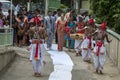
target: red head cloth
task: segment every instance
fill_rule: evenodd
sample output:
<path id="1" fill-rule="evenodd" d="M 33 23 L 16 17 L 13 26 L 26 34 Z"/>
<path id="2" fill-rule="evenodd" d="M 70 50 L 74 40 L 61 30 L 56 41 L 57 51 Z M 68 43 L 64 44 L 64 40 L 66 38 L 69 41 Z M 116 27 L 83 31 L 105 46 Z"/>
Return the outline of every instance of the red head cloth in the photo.
<path id="1" fill-rule="evenodd" d="M 37 16 L 36 18 L 35 16 L 34 21 L 36 23 L 40 22 L 40 20 Z"/>
<path id="2" fill-rule="evenodd" d="M 104 30 L 106 29 L 106 24 L 107 23 L 103 22 L 102 23 L 100 26 L 101 29 Z"/>
<path id="3" fill-rule="evenodd" d="M 94 20 L 92 19 L 91 19 L 87 22 L 90 24 L 94 24 Z"/>

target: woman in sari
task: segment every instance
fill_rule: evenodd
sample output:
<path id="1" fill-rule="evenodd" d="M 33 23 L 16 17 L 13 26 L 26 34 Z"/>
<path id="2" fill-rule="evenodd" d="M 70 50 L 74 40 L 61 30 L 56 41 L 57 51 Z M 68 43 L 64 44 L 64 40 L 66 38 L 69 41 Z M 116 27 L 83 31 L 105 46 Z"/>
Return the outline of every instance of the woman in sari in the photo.
<path id="1" fill-rule="evenodd" d="M 64 40 L 64 29 L 66 25 L 66 22 L 64 18 L 65 15 L 63 14 L 62 13 L 58 21 L 57 22 L 56 27 L 58 28 L 56 28 L 58 35 L 58 51 L 62 51 L 63 50 Z"/>

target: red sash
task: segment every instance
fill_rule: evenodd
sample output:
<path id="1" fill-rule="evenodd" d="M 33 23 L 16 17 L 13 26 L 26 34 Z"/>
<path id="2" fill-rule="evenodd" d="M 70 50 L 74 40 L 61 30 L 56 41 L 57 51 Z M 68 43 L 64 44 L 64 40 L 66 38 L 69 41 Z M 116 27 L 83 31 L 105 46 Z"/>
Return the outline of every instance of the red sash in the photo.
<path id="1" fill-rule="evenodd" d="M 87 39 L 89 39 L 89 43 L 88 48 L 92 48 L 91 36 L 88 36 Z"/>
<path id="2" fill-rule="evenodd" d="M 39 53 L 38 52 L 39 44 L 43 42 L 42 41 L 36 40 L 35 40 L 32 42 L 36 44 L 35 56 L 34 56 L 36 61 L 37 59 L 38 61 L 38 55 Z M 40 56 L 41 58 L 41 53 Z"/>
<path id="3" fill-rule="evenodd" d="M 80 29 L 84 28 L 84 24 L 82 23 L 80 24 L 78 24 L 78 29 Z M 83 34 L 84 32 L 84 30 L 80 30 L 75 33 L 79 33 Z"/>
<path id="4" fill-rule="evenodd" d="M 39 43 L 37 43 L 36 46 L 35 57 L 36 60 L 38 60 L 38 49 Z"/>
<path id="5" fill-rule="evenodd" d="M 98 48 L 97 53 L 96 55 L 99 56 L 100 54 L 100 48 L 102 47 L 103 43 L 100 41 L 99 41 L 96 43 Z"/>
<path id="6" fill-rule="evenodd" d="M 81 31 L 77 31 L 76 33 L 80 33 L 83 34 L 84 32 L 84 30 L 79 30 Z M 81 26 L 81 28 L 80 27 L 79 25 L 78 29 L 81 29 L 84 28 L 84 26 Z"/>
<path id="7" fill-rule="evenodd" d="M 38 17 L 34 17 L 34 21 L 36 24 L 40 21 Z"/>

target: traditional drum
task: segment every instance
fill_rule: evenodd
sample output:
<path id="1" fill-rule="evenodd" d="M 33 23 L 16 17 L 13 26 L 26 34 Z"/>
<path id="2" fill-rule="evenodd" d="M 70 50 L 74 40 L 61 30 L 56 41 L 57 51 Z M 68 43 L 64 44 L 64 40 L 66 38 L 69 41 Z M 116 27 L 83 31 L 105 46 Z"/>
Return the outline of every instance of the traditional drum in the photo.
<path id="1" fill-rule="evenodd" d="M 70 34 L 70 38 L 73 39 L 75 39 L 79 40 L 83 39 L 84 34 L 76 33 L 74 34 Z"/>

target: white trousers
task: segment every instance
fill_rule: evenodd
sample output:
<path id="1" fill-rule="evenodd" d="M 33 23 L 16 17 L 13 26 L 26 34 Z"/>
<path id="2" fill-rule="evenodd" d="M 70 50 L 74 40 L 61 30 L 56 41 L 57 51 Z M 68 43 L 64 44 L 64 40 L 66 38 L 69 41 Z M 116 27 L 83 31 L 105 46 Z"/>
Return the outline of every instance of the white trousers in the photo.
<path id="1" fill-rule="evenodd" d="M 100 49 L 100 55 L 98 56 L 95 54 L 94 54 L 93 58 L 94 60 L 94 65 L 96 69 L 101 70 L 102 70 L 106 59 L 105 55 L 106 57 L 106 49 L 103 45 Z M 96 46 L 93 51 L 95 53 L 96 53 L 97 53 L 98 47 Z"/>
<path id="2" fill-rule="evenodd" d="M 88 49 L 89 50 L 83 50 L 82 48 L 82 54 L 81 52 L 82 56 L 82 59 L 85 60 L 90 60 L 92 56 L 92 50 Z"/>
<path id="3" fill-rule="evenodd" d="M 30 59 L 32 61 L 33 69 L 35 73 L 40 73 L 41 71 L 42 66 L 43 68 L 44 62 L 44 58 L 45 54 L 44 49 L 44 44 L 39 44 L 38 49 L 38 60 L 37 60 L 34 58 L 36 49 L 36 44 L 31 44 L 31 48 Z"/>
<path id="4" fill-rule="evenodd" d="M 83 60 L 90 60 L 92 57 L 92 50 L 88 48 L 89 43 L 89 39 L 84 39 L 81 45 L 82 52 L 81 52 Z M 92 49 L 93 47 L 93 40 L 92 42 Z M 86 48 L 88 50 L 83 49 Z"/>
<path id="5" fill-rule="evenodd" d="M 81 49 L 81 41 L 83 40 L 75 40 L 75 43 L 74 48 L 77 54 L 78 52 L 79 54 L 79 52 Z"/>
<path id="6" fill-rule="evenodd" d="M 41 61 L 39 60 L 34 60 L 36 59 L 32 60 L 33 69 L 35 73 L 40 73 L 41 71 L 41 66 L 42 68 Z"/>

